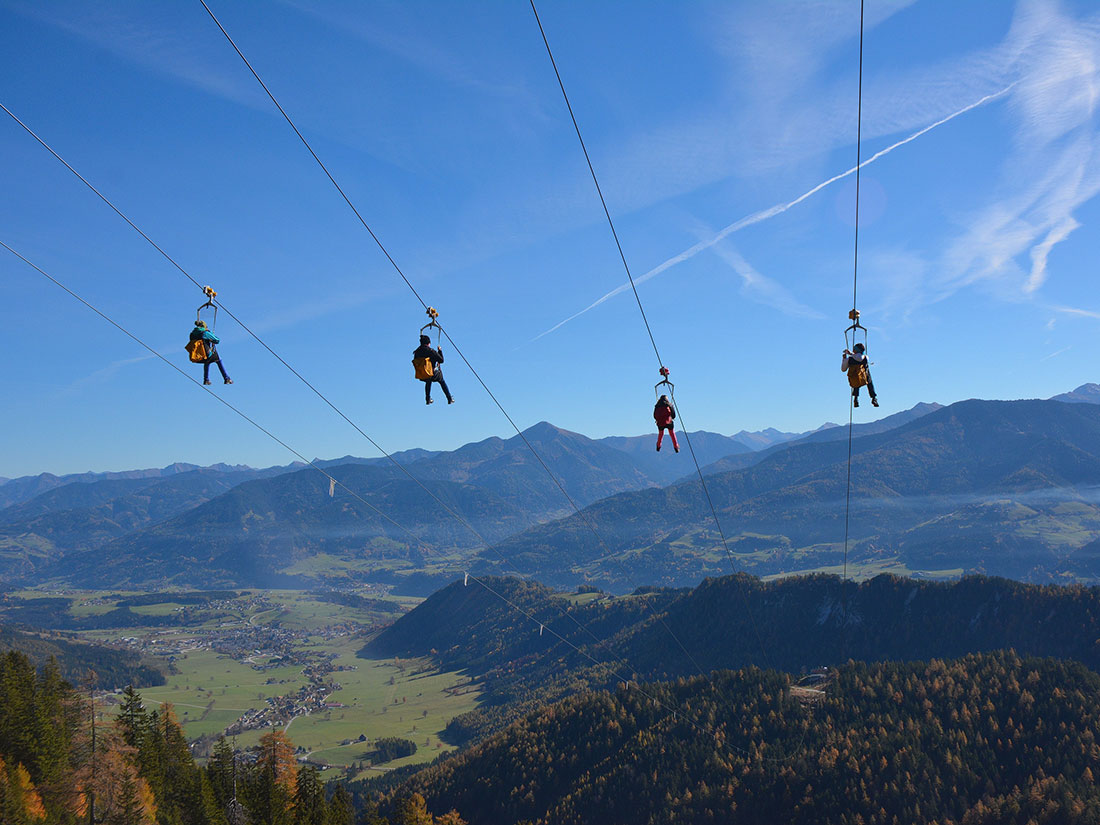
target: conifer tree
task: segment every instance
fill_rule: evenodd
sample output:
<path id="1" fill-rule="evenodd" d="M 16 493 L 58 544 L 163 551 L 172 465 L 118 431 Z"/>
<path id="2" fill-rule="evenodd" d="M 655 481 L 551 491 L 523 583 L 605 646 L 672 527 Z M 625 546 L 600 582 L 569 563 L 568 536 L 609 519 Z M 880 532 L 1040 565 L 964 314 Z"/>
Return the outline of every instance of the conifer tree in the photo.
<path id="1" fill-rule="evenodd" d="M 10 762 L 27 766 L 37 775 L 38 764 L 35 737 L 38 727 L 35 723 L 33 702 L 36 692 L 36 674 L 29 660 L 17 651 L 11 650 L 0 659 L 0 753 L 6 754 Z"/>
<path id="2" fill-rule="evenodd" d="M 355 825 L 355 813 L 352 798 L 342 783 L 336 783 L 329 804 L 329 825 Z"/>
<path id="3" fill-rule="evenodd" d="M 164 752 L 164 742 L 160 732 L 162 728 L 161 719 L 161 711 L 155 710 L 148 713 L 146 725 L 146 734 L 143 738 L 139 748 L 138 759 L 140 774 L 149 784 L 158 800 L 163 799 L 164 791 L 166 758 Z"/>
<path id="4" fill-rule="evenodd" d="M 258 758 L 246 785 L 247 792 L 243 800 L 252 821 L 268 825 L 291 825 L 293 796 L 296 789 L 296 765 L 293 753 L 293 747 L 283 731 L 276 730 L 261 737 L 257 750 Z"/>
<path id="5" fill-rule="evenodd" d="M 149 785 L 132 771 L 124 771 L 118 780 L 117 801 L 114 814 L 111 818 L 112 825 L 151 825 L 154 821 L 155 805 Z"/>
<path id="6" fill-rule="evenodd" d="M 325 798 L 325 791 L 316 767 L 308 766 L 301 769 L 297 775 L 296 789 L 293 801 L 293 825 L 326 825 L 328 817 L 328 809 Z"/>
<path id="7" fill-rule="evenodd" d="M 208 810 L 205 800 L 213 801 L 213 796 L 204 794 L 204 775 L 194 762 L 185 736 L 171 706 L 167 704 L 161 707 L 157 728 L 157 738 L 160 744 L 163 769 L 163 784 L 161 793 L 157 798 L 162 811 L 161 821 L 167 825 L 208 825 L 214 811 Z"/>
<path id="8" fill-rule="evenodd" d="M 236 794 L 236 761 L 233 749 L 224 736 L 218 739 L 206 768 L 207 776 L 216 801 L 221 808 L 225 809 Z"/>
<path id="9" fill-rule="evenodd" d="M 379 809 L 377 803 L 372 799 L 368 799 L 364 806 L 359 813 L 358 825 L 390 825 L 388 820 L 380 815 Z"/>
<path id="10" fill-rule="evenodd" d="M 145 739 L 149 734 L 149 715 L 144 706 L 138 693 L 130 685 L 124 690 L 117 718 L 121 728 L 123 738 L 127 745 L 134 748 L 141 748 Z"/>
<path id="11" fill-rule="evenodd" d="M 38 676 L 36 694 L 34 698 L 35 748 L 36 755 L 35 780 L 41 789 L 54 789 L 64 784 L 70 763 L 72 719 L 67 718 L 66 699 L 71 690 L 61 676 L 60 668 L 55 658 L 51 657 Z"/>

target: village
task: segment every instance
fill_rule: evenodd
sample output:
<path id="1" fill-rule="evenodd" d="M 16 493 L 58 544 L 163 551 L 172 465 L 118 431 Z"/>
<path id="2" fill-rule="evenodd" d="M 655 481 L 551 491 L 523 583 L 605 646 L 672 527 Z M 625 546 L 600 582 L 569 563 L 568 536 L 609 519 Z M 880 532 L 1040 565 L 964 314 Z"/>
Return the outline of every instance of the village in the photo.
<path id="1" fill-rule="evenodd" d="M 220 618 L 201 627 L 158 627 L 142 629 L 142 633 L 113 639 L 114 643 L 145 655 L 165 659 L 173 669 L 191 654 L 206 650 L 228 657 L 260 673 L 286 667 L 299 667 L 307 683 L 286 694 L 264 698 L 262 707 L 247 710 L 223 731 L 225 736 L 236 736 L 247 731 L 285 726 L 295 718 L 342 705 L 328 702 L 328 697 L 341 686 L 330 675 L 339 671 L 355 669 L 354 665 L 334 664 L 335 655 L 324 651 L 328 643 L 364 632 L 364 625 L 353 621 L 342 621 L 303 629 L 282 626 L 278 620 L 282 607 L 261 595 L 222 601 L 212 601 L 203 605 L 206 615 L 233 612 L 241 618 Z M 257 620 L 268 614 L 274 614 L 267 624 Z M 274 685 L 282 682 L 272 678 L 267 681 Z"/>

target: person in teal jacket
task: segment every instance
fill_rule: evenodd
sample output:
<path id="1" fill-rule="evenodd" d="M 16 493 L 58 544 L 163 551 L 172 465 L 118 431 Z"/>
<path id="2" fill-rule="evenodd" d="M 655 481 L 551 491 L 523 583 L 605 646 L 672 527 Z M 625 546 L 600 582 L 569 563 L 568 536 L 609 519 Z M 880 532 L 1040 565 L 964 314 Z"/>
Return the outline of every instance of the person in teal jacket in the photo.
<path id="1" fill-rule="evenodd" d="M 189 337 L 190 341 L 204 340 L 207 351 L 207 359 L 203 362 L 204 370 L 204 384 L 208 386 L 212 383 L 209 379 L 209 369 L 211 363 L 216 363 L 222 375 L 225 384 L 233 384 L 225 369 L 217 352 L 216 345 L 221 341 L 213 332 L 208 329 L 204 321 L 198 319 Z"/>

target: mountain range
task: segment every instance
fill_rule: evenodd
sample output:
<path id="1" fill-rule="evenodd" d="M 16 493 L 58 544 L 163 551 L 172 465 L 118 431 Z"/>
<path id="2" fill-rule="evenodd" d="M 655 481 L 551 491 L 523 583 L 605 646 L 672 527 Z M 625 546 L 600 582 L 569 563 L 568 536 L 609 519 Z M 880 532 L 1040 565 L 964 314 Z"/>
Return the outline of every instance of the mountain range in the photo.
<path id="1" fill-rule="evenodd" d="M 543 422 L 510 439 L 490 438 L 447 452 L 412 449 L 393 454 L 392 459 L 349 457 L 315 462 L 369 503 L 365 504 L 338 486 L 330 499 L 327 479 L 301 464 L 257 469 L 245 466 L 176 464 L 165 468 L 118 472 L 28 476 L 0 483 L 0 581 L 37 582 L 47 580 L 109 585 L 121 581 L 153 585 L 171 581 L 212 584 L 265 584 L 301 582 L 287 567 L 324 568 L 330 558 L 344 565 L 380 568 L 422 566 L 424 549 L 415 549 L 418 540 L 462 554 L 571 511 L 570 499 L 582 506 L 618 492 L 662 485 L 686 473 L 690 465 L 686 456 L 656 455 L 651 436 L 591 440 Z M 693 433 L 698 454 L 705 462 L 746 450 L 744 438 L 768 445 L 791 435 L 769 430 L 730 437 L 706 432 Z M 470 525 L 453 518 L 393 463 L 400 464 Z M 527 443 L 553 468 L 569 499 L 547 474 Z M 374 505 L 411 532 L 400 530 L 370 509 Z"/>
<path id="2" fill-rule="evenodd" d="M 1030 580 L 1052 580 L 1080 575 L 1074 552 L 1100 534 L 1100 406 L 1049 401 L 966 401 L 930 412 L 893 429 L 853 438 L 847 562 L 893 564 L 897 570 L 978 571 Z M 583 513 L 537 527 L 499 543 L 475 568 L 488 572 L 518 572 L 559 587 L 587 582 L 626 591 L 637 584 L 682 585 L 736 569 L 766 575 L 844 565 L 848 442 L 819 437 L 792 443 L 766 455 L 754 454 L 748 467 L 709 474 L 707 488 L 728 542 L 724 547 L 697 479 L 690 479 L 659 489 L 623 493 L 595 503 Z M 616 525 L 600 544 L 591 539 L 591 523 Z"/>
<path id="3" fill-rule="evenodd" d="M 166 467 L 112 472 L 68 474 L 59 476 L 51 473 L 43 473 L 32 476 L 24 476 L 12 479 L 0 478 L 0 510 L 21 503 L 53 489 L 79 484 L 92 484 L 103 481 L 130 480 L 154 480 L 166 478 L 179 474 L 202 470 L 217 473 L 243 473 L 254 472 L 253 468 L 243 465 L 228 465 L 221 463 L 205 467 L 184 463 L 175 463 Z"/>
<path id="4" fill-rule="evenodd" d="M 458 569 L 533 575 L 558 587 L 590 582 L 621 591 L 645 584 L 682 585 L 738 568 L 769 575 L 841 565 L 848 427 L 826 426 L 810 433 L 690 434 L 729 546 L 723 548 L 689 455 L 653 451 L 653 436 L 590 438 L 541 422 L 513 439 L 489 438 L 445 453 L 412 449 L 393 456 L 416 481 L 386 459 L 351 457 L 321 462 L 355 497 L 308 467 L 173 466 L 159 470 L 20 478 L 0 485 L 8 505 L 0 509 L 0 582 L 153 587 L 169 583 L 208 586 L 338 583 L 341 579 L 399 581 L 413 572 L 438 583 Z M 1100 483 L 1100 405 L 1050 400 L 919 405 L 908 411 L 854 427 L 849 562 L 867 567 L 948 574 L 971 570 L 1039 580 L 1093 578 L 1097 572 L 1100 514 L 1093 488 Z M 1100 399 L 1097 385 L 1084 385 L 1065 400 Z M 542 460 L 551 468 L 564 491 L 548 476 Z"/>

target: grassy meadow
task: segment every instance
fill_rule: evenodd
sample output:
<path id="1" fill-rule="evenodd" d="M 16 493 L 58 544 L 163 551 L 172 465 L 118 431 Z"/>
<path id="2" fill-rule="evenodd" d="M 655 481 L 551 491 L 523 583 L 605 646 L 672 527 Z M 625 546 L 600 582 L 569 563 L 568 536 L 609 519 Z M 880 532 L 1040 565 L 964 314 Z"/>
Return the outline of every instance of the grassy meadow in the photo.
<path id="1" fill-rule="evenodd" d="M 438 737 L 452 718 L 477 707 L 479 688 L 459 673 L 437 671 L 428 660 L 362 659 L 356 655 L 374 633 L 401 614 L 338 604 L 304 591 L 274 590 L 270 591 L 238 591 L 238 598 L 208 607 L 172 600 L 172 593 L 160 594 L 164 601 L 129 606 L 134 614 L 150 617 L 151 625 L 78 631 L 86 640 L 136 647 L 168 674 L 166 684 L 139 691 L 150 710 L 170 703 L 191 741 L 217 736 L 246 713 L 268 707 L 268 699 L 295 694 L 309 683 L 302 662 L 329 661 L 335 669 L 326 677 L 340 686 L 325 698 L 325 708 L 276 722 L 309 760 L 326 767 L 327 778 L 350 769 L 359 777 L 402 765 L 426 762 L 453 748 Z M 21 600 L 63 596 L 71 600 L 69 612 L 76 619 L 102 617 L 119 607 L 121 598 L 138 594 L 82 592 L 49 593 L 26 591 L 11 595 Z M 212 641 L 254 634 L 257 640 L 272 636 L 282 639 L 299 661 L 291 664 L 267 649 L 235 649 L 233 656 L 210 649 Z M 416 754 L 376 766 L 370 765 L 371 741 L 396 736 L 416 742 Z M 272 726 L 242 732 L 234 738 L 238 747 L 250 747 Z M 386 599 L 404 612 L 421 601 L 412 597 Z M 105 714 L 113 713 L 113 703 L 107 703 Z M 169 617 L 171 624 L 155 624 Z"/>

